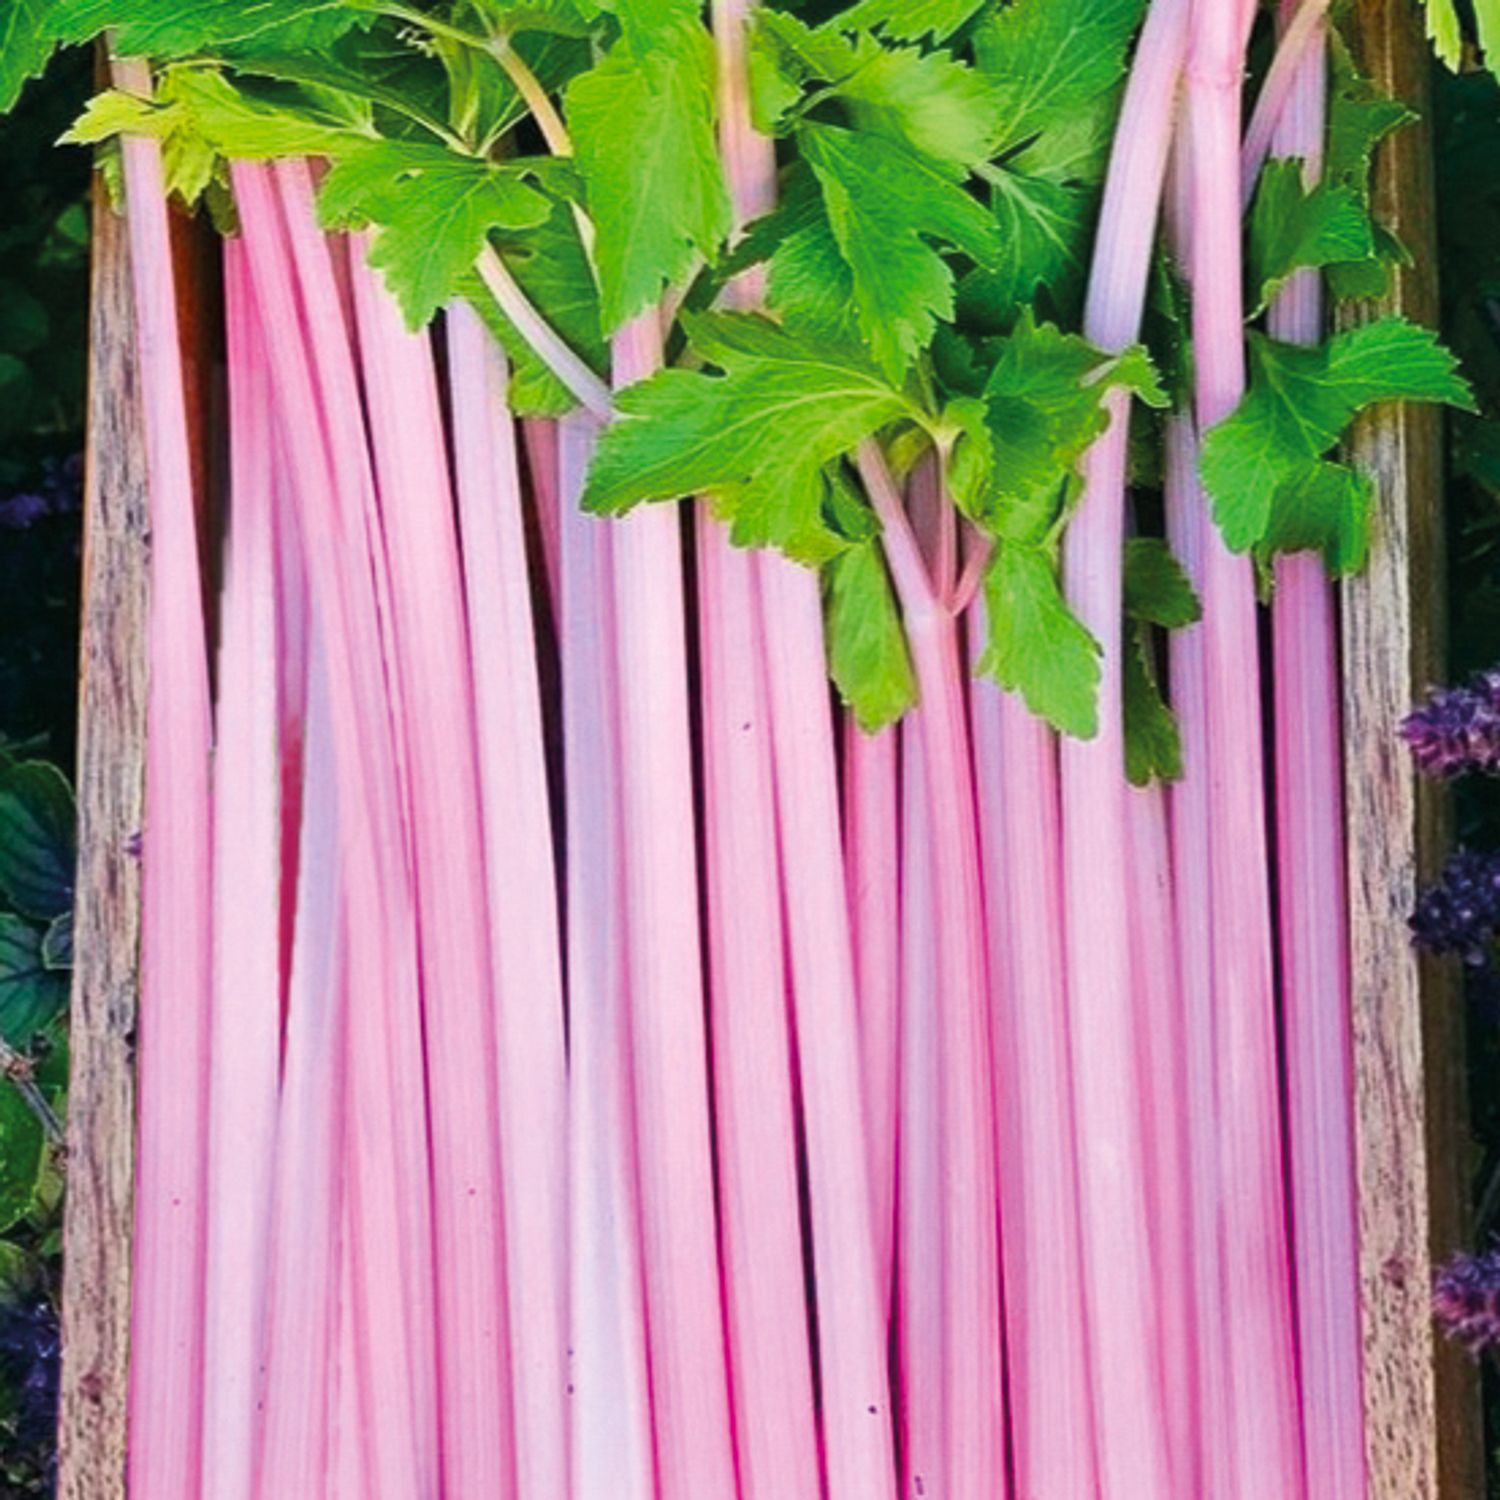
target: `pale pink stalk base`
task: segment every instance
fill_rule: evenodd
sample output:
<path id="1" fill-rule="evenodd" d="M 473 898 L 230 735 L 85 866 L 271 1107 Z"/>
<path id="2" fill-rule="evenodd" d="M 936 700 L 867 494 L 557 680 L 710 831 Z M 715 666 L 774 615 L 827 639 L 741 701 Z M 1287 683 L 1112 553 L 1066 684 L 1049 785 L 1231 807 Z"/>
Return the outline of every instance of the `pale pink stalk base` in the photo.
<path id="1" fill-rule="evenodd" d="M 1140 1062 L 1143 1097 L 1147 1102 L 1148 1206 L 1161 1330 L 1159 1388 L 1166 1419 L 1173 1494 L 1203 1496 L 1198 1416 L 1199 1327 L 1213 1328 L 1214 1320 L 1186 1290 L 1192 1285 L 1191 1182 L 1189 1164 L 1190 1117 L 1182 1102 L 1186 1040 L 1177 967 L 1174 898 L 1165 794 L 1159 784 L 1126 793 L 1131 864 L 1130 901 L 1132 976 L 1142 1047 Z M 1207 1357 L 1216 1357 L 1211 1335 Z"/>
<path id="2" fill-rule="evenodd" d="M 647 1309 L 659 1486 L 662 1500 L 692 1500 L 736 1493 L 717 1255 L 705 1053 L 684 612 L 678 513 L 672 506 L 642 507 L 617 523 L 612 538 L 616 619 L 626 921 Z M 615 335 L 614 355 L 617 386 L 644 378 L 661 364 L 660 333 L 655 313 L 647 313 Z"/>
<path id="3" fill-rule="evenodd" d="M 1231 1464 L 1241 1493 L 1266 1492 L 1295 1500 L 1304 1493 L 1281 1148 L 1279 1083 L 1271 959 L 1270 893 L 1266 841 L 1256 601 L 1250 560 L 1229 553 L 1215 527 L 1208 530 L 1202 557 L 1210 786 L 1210 875 L 1217 1055 L 1224 1290 L 1223 1349 L 1229 1384 Z M 1228 416 L 1243 395 L 1245 376 L 1242 318 L 1239 112 L 1243 51 L 1235 16 L 1213 0 L 1195 0 L 1188 88 L 1192 137 L 1192 267 L 1196 411 L 1200 431 Z"/>
<path id="4" fill-rule="evenodd" d="M 945 1444 L 942 1206 L 944 1182 L 941 1134 L 941 1099 L 936 945 L 937 915 L 934 904 L 933 864 L 919 708 L 910 711 L 900 726 L 902 749 L 900 1121 L 898 1140 L 897 1307 L 901 1405 L 901 1500 L 948 1496 Z"/>
<path id="5" fill-rule="evenodd" d="M 715 1086 L 716 1137 L 723 1268 L 741 1500 L 817 1499 L 821 1491 L 804 1282 L 784 946 L 763 648 L 751 553 L 731 547 L 726 532 L 703 504 L 697 517 L 697 541 L 708 946 Z"/>
<path id="6" fill-rule="evenodd" d="M 1082 1264 L 1062 916 L 1059 785 L 1056 737 L 1019 700 L 978 678 L 969 685 L 979 826 L 983 859 L 991 981 L 996 1131 L 1012 1461 L 1018 1496 L 1094 1500 L 1098 1493 Z M 982 606 L 970 613 L 971 654 L 983 650 L 986 628 Z"/>
<path id="7" fill-rule="evenodd" d="M 803 1107 L 818 1319 L 824 1451 L 828 1500 L 877 1500 L 894 1495 L 893 1415 L 887 1363 L 888 1322 L 872 1225 L 858 1042 L 858 1009 L 841 837 L 833 720 L 828 702 L 821 602 L 815 575 L 782 558 L 763 553 L 752 563 L 758 576 L 773 743 L 777 815 Z M 721 149 L 740 226 L 775 205 L 776 175 L 773 144 L 752 129 L 746 49 L 751 0 L 717 0 L 712 9 L 720 78 Z M 762 292 L 761 281 L 750 275 L 731 291 L 738 306 L 753 306 Z"/>
<path id="8" fill-rule="evenodd" d="M 444 1486 L 455 1494 L 497 1494 L 511 1481 L 502 1338 L 505 1285 L 493 1237 L 501 1206 L 501 1165 L 493 1121 L 500 1115 L 506 1147 L 519 1159 L 506 1161 L 507 1247 L 533 1234 L 524 1308 L 512 1321 L 519 1400 L 536 1383 L 517 1431 L 522 1500 L 565 1493 L 567 1469 L 563 1395 L 562 1076 L 561 1003 L 554 934 L 545 948 L 553 963 L 552 1023 L 533 1045 L 529 1025 L 549 1012 L 530 972 L 523 1007 L 513 991 L 491 992 L 490 919 L 501 941 L 501 916 L 486 911 L 486 852 L 473 810 L 480 801 L 477 742 L 461 567 L 436 377 L 427 337 L 407 332 L 393 298 L 367 262 L 365 243 L 351 241 L 351 268 L 361 366 L 391 591 L 394 666 L 401 683 L 401 734 L 410 772 L 409 821 L 416 896 L 433 1187 L 439 1406 Z M 503 1035 L 497 1102 L 495 1014 Z M 508 1052 L 520 1031 L 520 1056 Z M 505 1023 L 519 1009 L 521 1024 Z"/>
<path id="9" fill-rule="evenodd" d="M 1121 588 L 1129 401 L 1120 393 L 1110 397 L 1110 427 L 1084 460 L 1085 494 L 1067 537 L 1063 565 L 1070 602 L 1103 648 L 1098 736 L 1089 742 L 1065 739 L 1062 746 L 1064 912 L 1087 1313 L 1091 1330 L 1095 1413 L 1102 1494 L 1110 1496 L 1171 1496 L 1166 1415 L 1151 1382 L 1121 1378 L 1120 1371 L 1158 1363 L 1160 1326 L 1146 1218 L 1147 1164 L 1128 938 L 1128 854 L 1121 705 Z M 1153 0 L 1136 54 L 1118 125 L 1095 249 L 1084 331 L 1101 348 L 1117 351 L 1138 336 L 1187 40 L 1188 0 Z"/>
<path id="10" fill-rule="evenodd" d="M 213 890 L 215 936 L 210 1030 L 203 1415 L 203 1492 L 229 1500 L 249 1500 L 253 1486 L 258 1387 L 265 1332 L 266 1269 L 281 1053 L 280 858 L 277 561 L 272 484 L 273 427 L 262 330 L 253 302 L 241 244 L 225 244 L 225 298 L 231 439 L 230 518 L 222 594 L 214 769 Z"/>
<path id="11" fill-rule="evenodd" d="M 1188 1136 L 1188 1168 L 1190 1181 L 1191 1297 L 1196 1308 L 1219 1308 L 1230 1293 L 1223 1280 L 1219 1217 L 1223 1187 L 1219 1178 L 1217 1061 L 1219 1041 L 1214 1007 L 1210 896 L 1209 830 L 1211 797 L 1208 763 L 1208 714 L 1204 634 L 1202 624 L 1171 632 L 1169 643 L 1172 698 L 1182 737 L 1184 775 L 1170 790 L 1169 805 L 1178 972 L 1184 1032 L 1183 1109 L 1191 1125 Z M 1175 554 L 1201 598 L 1205 533 L 1210 524 L 1198 477 L 1198 447 L 1192 417 L 1174 413 L 1166 427 L 1165 503 L 1168 538 Z M 1228 1390 L 1224 1365 L 1206 1342 L 1198 1364 L 1197 1408 L 1201 1493 L 1205 1500 L 1229 1500 L 1234 1494 L 1230 1478 Z M 1174 170 L 1181 177 L 1181 157 Z"/>
<path id="12" fill-rule="evenodd" d="M 858 998 L 858 1016 L 873 1227 L 882 1304 L 889 1308 L 894 1271 L 896 1156 L 899 1077 L 900 959 L 899 815 L 898 734 L 894 728 L 867 735 L 851 713 L 846 712 L 844 741 L 845 849 Z"/>
<path id="13" fill-rule="evenodd" d="M 268 354 L 284 417 L 288 458 L 303 487 L 300 520 L 317 623 L 327 662 L 331 732 L 346 863 L 349 939 L 349 1206 L 355 1332 L 368 1495 L 379 1500 L 426 1500 L 439 1490 L 424 1085 L 408 1036 L 416 1020 L 415 937 L 395 760 L 370 565 L 361 476 L 336 458 L 319 417 L 321 402 L 308 347 L 299 337 L 268 339 Z M 269 169 L 236 162 L 232 175 L 256 297 L 267 327 L 290 330 L 302 327 L 292 262 L 303 280 L 308 326 L 321 368 L 345 333 L 326 253 L 311 218 L 310 188 L 293 167 L 284 175 L 295 216 L 292 258 L 279 195 Z M 417 1065 L 415 1086 L 405 1077 Z"/>
<path id="14" fill-rule="evenodd" d="M 1304 1412 L 1317 1414 L 1304 1428 L 1308 1495 L 1362 1498 L 1366 1492 L 1352 1074 L 1352 1030 L 1343 815 L 1339 669 L 1334 596 L 1319 557 L 1301 553 L 1277 559 L 1273 619 L 1277 851 L 1284 1042 L 1300 1373 Z M 1303 158 L 1310 181 L 1320 176 L 1326 111 L 1326 54 L 1321 23 L 1313 28 L 1317 42 L 1301 66 L 1274 143 L 1278 154 Z M 1269 311 L 1268 331 L 1284 340 L 1315 344 L 1322 336 L 1322 297 L 1317 272 L 1294 277 Z M 1283 5 L 1290 31 L 1319 6 L 1304 0 L 1300 7 Z"/>
<path id="15" fill-rule="evenodd" d="M 577 504 L 597 439 L 598 423 L 584 412 L 559 421 L 560 615 L 565 797 L 567 808 L 567 934 L 569 1015 L 571 1346 L 572 1500 L 656 1500 L 637 1193 L 630 1023 L 626 985 L 618 715 L 610 545 L 614 523 L 585 516 Z"/>
<path id="16" fill-rule="evenodd" d="M 287 1014 L 284 1073 L 277 1125 L 262 1420 L 257 1492 L 261 1500 L 322 1493 L 330 1461 L 328 1427 L 333 1420 L 340 1290 L 340 1230 L 344 1206 L 341 1165 L 344 1151 L 344 971 L 348 959 L 338 844 L 338 803 L 326 680 L 316 640 L 309 674 L 303 803 Z M 356 1373 L 351 1363 L 345 1379 L 352 1385 Z"/>
<path id="17" fill-rule="evenodd" d="M 447 313 L 454 451 L 479 753 L 479 796 L 497 1023 L 499 1099 L 497 1120 L 503 1181 L 505 1279 L 518 1496 L 543 1497 L 568 1484 L 567 1369 L 567 1092 L 561 940 L 541 697 L 514 428 L 506 407 L 508 372 L 503 352 L 471 307 L 454 302 Z"/>
<path id="18" fill-rule="evenodd" d="M 129 1483 L 134 1494 L 167 1500 L 197 1496 L 200 1482 L 205 1224 L 205 1165 L 212 904 L 210 744 L 212 725 L 193 488 L 161 152 L 157 141 L 126 137 L 122 149 L 136 318 L 137 359 L 146 447 L 151 532 L 146 774 L 137 1092 L 138 1097 L 131 1335 Z M 115 83 L 125 90 L 149 97 L 152 77 L 145 62 L 115 62 Z"/>

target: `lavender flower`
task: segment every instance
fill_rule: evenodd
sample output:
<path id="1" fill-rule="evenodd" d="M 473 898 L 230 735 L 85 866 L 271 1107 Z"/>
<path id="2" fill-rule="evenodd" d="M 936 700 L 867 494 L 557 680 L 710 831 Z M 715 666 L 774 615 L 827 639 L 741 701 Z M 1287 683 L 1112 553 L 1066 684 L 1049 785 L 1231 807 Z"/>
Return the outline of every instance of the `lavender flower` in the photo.
<path id="1" fill-rule="evenodd" d="M 26 530 L 46 516 L 71 514 L 80 507 L 83 466 L 82 457 L 76 455 L 62 460 L 50 459 L 44 462 L 41 480 L 35 487 L 0 498 L 0 530 Z"/>
<path id="2" fill-rule="evenodd" d="M 1421 950 L 1435 954 L 1460 954 L 1466 963 L 1477 968 L 1488 963 L 1490 945 L 1500 927 L 1500 854 L 1460 850 L 1449 859 L 1439 882 L 1422 893 L 1409 922 L 1414 944 Z"/>
<path id="3" fill-rule="evenodd" d="M 1460 1344 L 1476 1357 L 1489 1349 L 1500 1347 L 1500 1250 L 1475 1255 L 1460 1254 L 1438 1272 L 1434 1283 L 1433 1304 L 1434 1317 L 1443 1333 Z"/>
<path id="4" fill-rule="evenodd" d="M 1399 732 L 1411 748 L 1417 768 L 1427 776 L 1450 777 L 1469 772 L 1500 773 L 1500 669 L 1493 668 L 1473 679 L 1467 686 L 1436 691 L 1403 721 Z"/>

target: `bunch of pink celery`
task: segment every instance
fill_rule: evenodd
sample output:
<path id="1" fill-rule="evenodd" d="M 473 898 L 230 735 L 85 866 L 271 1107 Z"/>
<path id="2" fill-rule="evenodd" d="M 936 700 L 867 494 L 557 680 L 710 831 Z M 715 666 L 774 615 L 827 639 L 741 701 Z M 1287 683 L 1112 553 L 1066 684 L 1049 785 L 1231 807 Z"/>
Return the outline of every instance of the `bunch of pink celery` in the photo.
<path id="1" fill-rule="evenodd" d="M 553 360 L 584 408 L 555 422 L 513 419 L 503 350 L 466 302 L 446 309 L 440 338 L 407 331 L 360 238 L 317 228 L 310 164 L 233 165 L 240 234 L 223 248 L 228 456 L 221 563 L 206 619 L 158 147 L 132 139 L 125 152 L 153 507 L 153 627 L 131 1448 L 132 1489 L 146 1499 L 895 1500 L 1359 1500 L 1364 1491 L 1333 599 L 1313 560 L 1283 562 L 1272 625 L 1277 689 L 1263 700 L 1253 564 L 1222 545 L 1197 483 L 1197 441 L 1244 393 L 1241 203 L 1267 145 L 1316 169 L 1324 131 L 1321 7 L 1304 0 L 1245 137 L 1241 126 L 1249 0 L 1150 0 L 1122 107 L 1094 254 L 1084 332 L 1109 353 L 1137 341 L 1162 221 L 1193 294 L 1194 402 L 1167 422 L 1167 530 L 1203 601 L 1203 621 L 1174 640 L 1169 672 L 1188 773 L 1170 790 L 1126 784 L 1121 664 L 1130 397 L 1111 394 L 1108 429 L 1089 452 L 1062 562 L 1071 604 L 1101 646 L 1100 734 L 1062 742 L 1013 697 L 978 679 L 987 543 L 961 535 L 942 452 L 899 477 L 873 438 L 857 455 L 903 619 L 921 702 L 900 729 L 869 737 L 831 703 L 816 576 L 778 557 L 735 550 L 709 505 L 596 520 L 577 505 L 611 398 L 587 371 Z M 774 147 L 751 128 L 746 0 L 715 0 L 721 146 L 739 227 L 775 206 Z M 615 336 L 614 384 L 638 381 L 662 362 L 662 318 L 650 311 Z M 1271 310 L 1276 333 L 1309 342 L 1322 331 L 1317 283 L 1304 273 Z M 725 292 L 740 310 L 764 299 L 753 271 Z M 1276 802 L 1268 809 L 1263 726 L 1273 728 Z"/>

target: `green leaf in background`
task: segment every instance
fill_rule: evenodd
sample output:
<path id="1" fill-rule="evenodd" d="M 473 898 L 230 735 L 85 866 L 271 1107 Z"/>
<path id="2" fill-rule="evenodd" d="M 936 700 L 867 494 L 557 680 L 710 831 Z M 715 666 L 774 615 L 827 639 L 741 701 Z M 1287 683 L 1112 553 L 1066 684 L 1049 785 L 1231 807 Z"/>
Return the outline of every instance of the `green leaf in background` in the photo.
<path id="1" fill-rule="evenodd" d="M 945 40 L 985 6 L 986 0 L 861 0 L 838 16 L 832 24 L 845 29 L 879 27 L 890 37 L 905 40 L 914 40 L 927 36 L 939 41 Z"/>
<path id="2" fill-rule="evenodd" d="M 66 973 L 47 964 L 43 949 L 43 931 L 12 913 L 0 913 L 0 1034 L 14 1049 L 26 1051 L 36 1034 L 46 1029 L 67 1004 L 69 982 Z"/>
<path id="3" fill-rule="evenodd" d="M 548 218 L 534 228 L 507 232 L 500 237 L 498 251 L 522 290 L 569 346 L 601 377 L 608 371 L 608 352 L 600 327 L 598 290 L 571 211 L 557 203 Z M 472 269 L 461 280 L 456 290 L 471 302 L 503 344 L 511 362 L 510 403 L 521 416 L 558 416 L 576 408 L 577 401 L 502 314 L 488 288 Z"/>
<path id="4" fill-rule="evenodd" d="M 539 32 L 575 38 L 588 37 L 600 14 L 600 7 L 589 0 L 473 0 L 474 8 L 493 35 L 510 36 L 526 32 Z"/>
<path id="5" fill-rule="evenodd" d="M 1250 381 L 1248 393 L 1234 413 L 1205 434 L 1201 464 L 1202 477 L 1227 546 L 1236 551 L 1247 551 L 1265 538 L 1278 494 L 1284 488 L 1298 489 L 1307 483 L 1311 466 L 1331 450 L 1355 415 L 1370 405 L 1389 400 L 1441 402 L 1473 410 L 1472 395 L 1454 360 L 1432 331 L 1396 318 L 1387 318 L 1344 331 L 1322 346 L 1305 347 L 1277 342 L 1255 332 L 1250 333 Z"/>
<path id="6" fill-rule="evenodd" d="M 1300 270 L 1368 260 L 1375 255 L 1376 247 L 1367 206 L 1355 189 L 1324 180 L 1309 188 L 1303 182 L 1303 163 L 1295 159 L 1271 159 L 1262 171 L 1251 212 L 1247 258 L 1248 316 L 1257 316 L 1292 275 Z"/>
<path id="7" fill-rule="evenodd" d="M 75 852 L 75 810 L 73 792 L 58 767 L 40 760 L 17 762 L 0 755 L 0 893 L 18 913 L 47 922 L 72 908 Z"/>
<path id="8" fill-rule="evenodd" d="M 1122 665 L 1122 699 L 1126 773 L 1130 783 L 1141 788 L 1155 781 L 1176 781 L 1182 777 L 1183 765 L 1181 737 L 1177 719 L 1165 701 L 1156 678 L 1150 630 L 1142 623 L 1126 629 Z"/>
<path id="9" fill-rule="evenodd" d="M 493 231 L 535 229 L 551 216 L 552 202 L 525 181 L 529 169 L 521 164 L 496 164 L 439 147 L 412 142 L 379 141 L 361 145 L 341 156 L 325 179 L 318 200 L 319 217 L 326 227 L 341 228 L 373 224 L 377 231 L 369 262 L 382 271 L 411 328 L 422 328 L 445 302 L 458 293 Z"/>
<path id="10" fill-rule="evenodd" d="M 827 625 L 830 674 L 844 702 L 853 712 L 862 730 L 873 733 L 897 721 L 917 701 L 917 689 L 899 613 L 881 551 L 875 542 L 866 542 L 834 558 L 827 570 Z"/>
<path id="11" fill-rule="evenodd" d="M 156 59 L 184 57 L 219 46 L 255 41 L 291 50 L 327 47 L 373 13 L 364 6 L 335 0 L 199 0 L 187 5 L 178 0 L 54 0 L 48 11 L 48 25 L 57 40 L 72 43 L 88 42 L 108 28 L 114 28 L 118 51 L 126 56 L 149 56 Z"/>
<path id="12" fill-rule="evenodd" d="M 1124 556 L 1124 609 L 1128 618 L 1169 629 L 1184 628 L 1201 620 L 1201 604 L 1186 573 L 1163 538 L 1134 537 L 1126 540 Z"/>
<path id="13" fill-rule="evenodd" d="M 0 1234 L 10 1229 L 30 1212 L 36 1197 L 45 1157 L 45 1141 L 40 1123 L 19 1093 L 6 1081 L 0 1078 Z"/>
<path id="14" fill-rule="evenodd" d="M 46 967 L 53 970 L 69 970 L 73 967 L 74 957 L 73 948 L 74 914 L 71 910 L 59 914 L 47 927 L 42 937 L 40 949 L 41 958 Z"/>
<path id="15" fill-rule="evenodd" d="M 892 382 L 898 381 L 930 341 L 939 319 L 951 318 L 954 306 L 954 275 L 933 241 L 953 246 L 983 264 L 992 264 L 999 252 L 999 235 L 992 217 L 955 182 L 897 143 L 828 125 L 804 125 L 798 133 L 803 154 L 820 183 L 831 229 L 852 277 L 853 300 L 862 333 L 878 364 Z"/>
<path id="16" fill-rule="evenodd" d="M 1001 542 L 987 572 L 984 585 L 989 639 L 976 671 L 1019 693 L 1030 709 L 1063 732 L 1085 739 L 1094 737 L 1098 728 L 1097 696 L 1101 675 L 1099 644 L 1068 607 L 1061 590 L 1055 556 L 1049 549 Z"/>
<path id="17" fill-rule="evenodd" d="M 566 113 L 589 212 L 597 232 L 596 256 L 601 286 L 601 314 L 607 334 L 658 301 L 664 289 L 684 282 L 699 257 L 712 260 L 731 225 L 730 209 L 714 132 L 714 58 L 712 41 L 696 17 L 697 7 L 638 4 L 620 8 L 625 35 L 601 62 L 569 83 L 565 96 Z"/>
<path id="18" fill-rule="evenodd" d="M 737 545 L 774 545 L 799 561 L 820 565 L 847 548 L 847 540 L 826 521 L 824 468 L 886 424 L 916 415 L 904 396 L 883 380 L 857 350 L 842 351 L 799 337 L 757 316 L 712 315 L 690 321 L 690 337 L 705 357 L 725 371 L 719 376 L 670 369 L 620 393 L 617 418 L 603 434 L 582 500 L 585 511 L 618 514 L 641 502 L 712 493 Z"/>
<path id="19" fill-rule="evenodd" d="M 49 8 L 45 0 L 0 0 L 0 114 L 6 113 L 14 106 L 26 81 L 41 75 L 53 52 L 53 39 L 47 24 Z"/>

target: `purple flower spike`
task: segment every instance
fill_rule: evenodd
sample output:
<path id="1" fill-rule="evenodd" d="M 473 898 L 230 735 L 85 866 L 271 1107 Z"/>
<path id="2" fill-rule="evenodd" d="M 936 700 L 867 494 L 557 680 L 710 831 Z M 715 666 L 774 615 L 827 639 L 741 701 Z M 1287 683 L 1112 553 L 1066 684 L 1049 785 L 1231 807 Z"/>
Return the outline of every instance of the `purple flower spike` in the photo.
<path id="1" fill-rule="evenodd" d="M 1442 1332 L 1477 1357 L 1486 1351 L 1500 1346 L 1500 1252 L 1491 1251 L 1476 1255 L 1460 1254 L 1438 1272 L 1434 1285 L 1433 1308 L 1435 1318 Z"/>
<path id="2" fill-rule="evenodd" d="M 1491 942 L 1500 930 L 1500 854 L 1460 850 L 1449 859 L 1440 881 L 1422 893 L 1409 922 L 1414 944 L 1421 950 L 1435 954 L 1460 954 L 1469 965 L 1479 967 L 1489 962 Z"/>
<path id="3" fill-rule="evenodd" d="M 1462 687 L 1439 690 L 1403 721 L 1399 731 L 1410 747 L 1418 769 L 1426 775 L 1448 778 L 1469 772 L 1500 773 L 1500 669 L 1490 669 Z"/>

